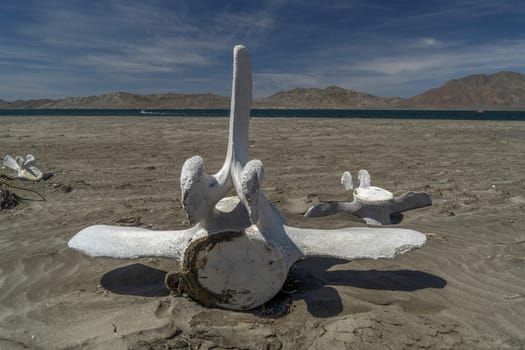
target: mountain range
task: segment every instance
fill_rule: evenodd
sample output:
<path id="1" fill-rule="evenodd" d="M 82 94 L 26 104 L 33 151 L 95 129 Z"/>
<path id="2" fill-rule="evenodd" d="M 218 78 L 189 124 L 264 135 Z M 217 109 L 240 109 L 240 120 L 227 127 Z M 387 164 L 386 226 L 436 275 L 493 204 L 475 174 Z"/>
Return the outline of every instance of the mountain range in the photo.
<path id="1" fill-rule="evenodd" d="M 478 74 L 450 80 L 440 87 L 434 88 L 409 98 L 389 97 L 382 97 L 333 86 L 324 89 L 316 88 L 299 88 L 278 92 L 266 98 L 256 99 L 253 104 L 254 108 L 293 108 L 310 109 L 399 108 L 409 109 L 413 108 L 424 109 L 472 109 L 476 110 L 519 109 L 525 109 L 525 75 L 515 72 L 503 71 L 493 74 Z M 69 97 L 61 99 L 43 99 L 8 101 L 0 100 L 0 108 L 141 108 L 229 108 L 230 98 L 215 94 L 183 94 L 173 93 L 141 95 L 124 92 L 115 92 L 95 96 L 79 97 Z"/>

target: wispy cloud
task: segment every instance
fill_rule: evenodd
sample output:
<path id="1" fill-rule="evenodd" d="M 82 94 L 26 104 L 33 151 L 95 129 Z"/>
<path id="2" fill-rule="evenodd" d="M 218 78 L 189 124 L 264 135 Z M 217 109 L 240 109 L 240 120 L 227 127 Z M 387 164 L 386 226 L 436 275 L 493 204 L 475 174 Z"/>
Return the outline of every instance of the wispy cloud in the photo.
<path id="1" fill-rule="evenodd" d="M 410 54 L 400 55 L 396 57 L 382 57 L 369 60 L 356 62 L 348 67 L 349 70 L 356 71 L 366 71 L 378 74 L 395 75 L 414 72 L 423 74 L 426 72 L 432 73 L 437 71 L 438 73 L 447 72 L 459 72 L 463 71 L 495 69 L 519 67 L 523 65 L 523 59 L 525 52 L 525 41 L 520 40 L 516 41 L 503 42 L 500 44 L 476 45 L 448 50 L 420 53 L 416 51 Z"/>
<path id="2" fill-rule="evenodd" d="M 414 44 L 417 47 L 442 47 L 443 45 L 443 43 L 441 41 L 434 38 L 429 37 L 426 37 L 417 39 L 416 40 Z"/>

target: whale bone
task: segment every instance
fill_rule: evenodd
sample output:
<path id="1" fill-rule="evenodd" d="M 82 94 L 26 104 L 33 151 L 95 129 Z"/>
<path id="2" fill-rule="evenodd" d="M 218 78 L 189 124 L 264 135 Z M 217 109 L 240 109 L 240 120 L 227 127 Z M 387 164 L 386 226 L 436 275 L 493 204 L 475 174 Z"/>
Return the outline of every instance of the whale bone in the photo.
<path id="1" fill-rule="evenodd" d="M 14 158 L 10 155 L 6 155 L 3 160 L 3 165 L 17 172 L 16 177 L 19 178 L 32 181 L 38 181 L 42 179 L 44 175 L 36 166 L 36 161 L 35 157 L 31 154 L 27 154 L 25 158 L 21 156 L 17 156 Z"/>
<path id="2" fill-rule="evenodd" d="M 341 183 L 346 191 L 353 189 L 353 198 L 351 202 L 338 201 L 328 202 L 322 202 L 309 208 L 304 215 L 308 217 L 315 217 L 333 215 L 339 212 L 347 212 L 364 219 L 367 224 L 376 225 L 392 224 L 392 214 L 397 214 L 409 210 L 432 205 L 431 197 L 426 192 L 407 192 L 399 196 L 395 196 L 389 191 L 380 187 L 371 185 L 371 177 L 367 170 L 359 170 L 358 175 L 359 183 L 359 187 L 354 189 L 350 172 L 346 171 L 342 174 Z"/>
<path id="3" fill-rule="evenodd" d="M 348 228 L 333 230 L 304 229 L 288 226 L 282 214 L 267 198 L 261 189 L 264 173 L 263 163 L 258 160 L 249 160 L 248 149 L 248 132 L 252 93 L 251 69 L 248 50 L 240 45 L 234 48 L 232 91 L 228 146 L 224 163 L 220 170 L 212 175 L 208 174 L 204 161 L 201 157 L 195 156 L 185 161 L 181 173 L 181 191 L 183 208 L 192 227 L 185 230 L 155 231 L 141 228 L 98 225 L 87 227 L 76 234 L 68 243 L 69 247 L 94 257 L 133 258 L 150 256 L 171 258 L 180 263 L 182 272 L 169 273 L 166 277 L 166 285 L 175 292 L 183 291 L 204 305 L 237 310 L 251 309 L 268 301 L 282 288 L 290 269 L 296 261 L 309 256 L 337 257 L 350 260 L 388 258 L 422 246 L 426 240 L 425 235 L 413 230 L 404 229 Z M 233 188 L 237 195 L 232 197 L 224 197 Z"/>

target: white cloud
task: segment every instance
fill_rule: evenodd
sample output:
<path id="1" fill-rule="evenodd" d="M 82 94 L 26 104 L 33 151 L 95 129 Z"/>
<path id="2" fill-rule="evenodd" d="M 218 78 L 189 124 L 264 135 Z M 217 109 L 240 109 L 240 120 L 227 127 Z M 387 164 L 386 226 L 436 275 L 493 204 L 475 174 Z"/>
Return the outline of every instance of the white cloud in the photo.
<path id="1" fill-rule="evenodd" d="M 360 71 L 368 71 L 380 74 L 394 75 L 398 74 L 415 72 L 424 73 L 435 71 L 454 71 L 459 72 L 467 70 L 476 70 L 480 71 L 516 67 L 523 67 L 525 63 L 523 59 L 525 52 L 525 41 L 520 41 L 503 42 L 499 44 L 481 45 L 467 46 L 440 51 L 428 51 L 424 53 L 419 53 L 415 50 L 412 54 L 394 57 L 383 57 L 370 60 L 357 62 L 349 67 L 351 70 Z"/>
<path id="2" fill-rule="evenodd" d="M 424 47 L 437 47 L 442 45 L 442 43 L 438 40 L 434 38 L 426 37 L 427 38 L 422 38 L 417 41 L 416 44 Z"/>
<path id="3" fill-rule="evenodd" d="M 263 33 L 268 31 L 273 27 L 274 23 L 273 14 L 270 12 L 261 10 L 251 13 L 238 13 L 224 12 L 217 15 L 214 19 L 215 29 L 224 33 L 243 33 L 246 35 Z"/>
<path id="4" fill-rule="evenodd" d="M 174 70 L 174 67 L 160 65 L 145 61 L 146 62 L 133 61 L 129 59 L 129 57 L 102 55 L 88 55 L 83 58 L 81 63 L 87 66 L 94 67 L 99 70 L 117 74 L 122 72 L 133 73 L 141 73 L 139 74 L 158 72 L 170 72 Z"/>
<path id="5" fill-rule="evenodd" d="M 349 67 L 349 70 L 370 72 L 382 74 L 393 75 L 410 72 L 418 72 L 438 67 L 440 67 L 449 61 L 446 56 L 433 56 L 419 57 L 378 58 L 377 58 L 366 61 L 357 62 Z"/>

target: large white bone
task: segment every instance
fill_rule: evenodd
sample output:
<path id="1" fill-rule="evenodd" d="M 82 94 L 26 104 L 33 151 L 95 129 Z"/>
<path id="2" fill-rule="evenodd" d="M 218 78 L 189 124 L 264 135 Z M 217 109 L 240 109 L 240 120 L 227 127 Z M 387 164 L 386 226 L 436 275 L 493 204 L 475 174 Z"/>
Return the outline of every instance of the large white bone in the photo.
<path id="1" fill-rule="evenodd" d="M 367 170 L 359 170 L 358 175 L 359 187 L 354 189 L 350 172 L 345 171 L 341 178 L 341 183 L 347 191 L 353 189 L 353 198 L 352 202 L 337 201 L 329 202 L 322 202 L 309 208 L 304 215 L 310 217 L 315 217 L 333 215 L 339 212 L 347 212 L 360 217 L 364 219 L 366 223 L 374 225 L 392 224 L 391 215 L 399 213 L 409 210 L 427 206 L 432 204 L 431 198 L 427 193 L 421 192 L 408 192 L 396 197 L 389 191 L 382 188 L 371 185 L 371 177 Z"/>
<path id="2" fill-rule="evenodd" d="M 170 231 L 153 231 L 140 228 L 119 227 L 100 225 L 88 227 L 79 232 L 67 244 L 87 255 L 120 258 L 155 256 L 172 258 L 180 263 L 182 272 L 167 275 L 166 285 L 173 290 L 181 289 L 203 304 L 237 310 L 254 308 L 272 298 L 283 286 L 290 268 L 298 260 L 308 256 L 324 256 L 348 259 L 379 258 L 390 258 L 409 250 L 420 247 L 425 243 L 425 236 L 417 231 L 401 229 L 377 229 L 349 228 L 333 230 L 318 230 L 289 227 L 279 210 L 270 203 L 261 189 L 264 172 L 263 164 L 258 160 L 248 160 L 248 131 L 251 102 L 251 68 L 247 49 L 238 45 L 234 49 L 234 58 L 232 92 L 228 147 L 224 165 L 215 175 L 208 175 L 203 159 L 197 156 L 188 159 L 183 166 L 181 176 L 181 189 L 183 206 L 191 223 L 196 225 L 186 230 Z M 224 197 L 233 186 L 237 193 L 236 197 Z"/>
<path id="3" fill-rule="evenodd" d="M 336 229 L 308 229 L 285 226 L 283 228 L 290 241 L 299 248 L 304 257 L 331 257 L 349 260 L 391 258 L 408 251 L 422 246 L 425 242 L 425 236 L 416 231 L 412 230 L 394 228 L 374 229 L 360 227 Z M 155 231 L 136 227 L 126 227 L 103 225 L 94 225 L 86 228 L 77 233 L 68 243 L 70 247 L 92 257 L 108 257 L 124 259 L 131 259 L 145 257 L 164 257 L 174 259 L 180 263 L 187 246 L 194 238 L 207 234 L 206 230 L 195 226 L 186 230 Z"/>
<path id="4" fill-rule="evenodd" d="M 3 165 L 17 172 L 16 177 L 32 181 L 38 181 L 42 179 L 44 175 L 36 166 L 36 161 L 35 157 L 31 154 L 27 154 L 25 159 L 21 156 L 16 156 L 15 160 L 11 155 L 6 155 L 3 160 Z"/>
<path id="5" fill-rule="evenodd" d="M 198 156 L 192 157 L 184 163 L 181 173 L 181 189 L 183 200 L 183 205 L 191 224 L 202 221 L 203 226 L 208 228 L 208 220 L 212 214 L 215 204 L 230 190 L 232 185 L 239 190 L 241 185 L 239 181 L 245 164 L 248 162 L 248 121 L 252 100 L 251 66 L 248 52 L 246 48 L 239 45 L 234 48 L 234 60 L 230 120 L 228 146 L 224 163 L 221 169 L 215 175 L 208 175 L 202 158 Z"/>

